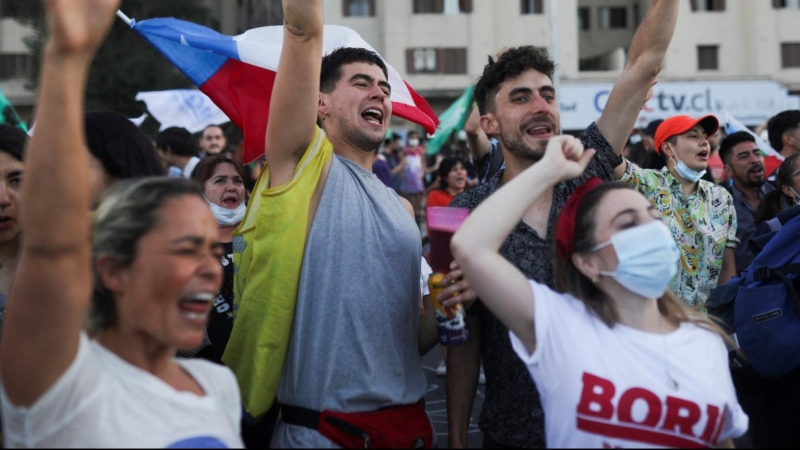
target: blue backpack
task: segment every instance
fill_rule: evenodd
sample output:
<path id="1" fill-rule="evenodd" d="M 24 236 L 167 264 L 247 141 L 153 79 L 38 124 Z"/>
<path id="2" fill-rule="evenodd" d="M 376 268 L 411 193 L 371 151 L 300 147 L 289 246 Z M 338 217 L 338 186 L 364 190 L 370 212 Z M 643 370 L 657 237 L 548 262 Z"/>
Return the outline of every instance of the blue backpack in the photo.
<path id="1" fill-rule="evenodd" d="M 775 220 L 761 226 L 752 241 L 739 245 L 748 245 L 756 256 L 751 266 L 725 285 L 715 289 L 706 304 L 708 311 L 722 320 L 729 333 L 733 333 L 745 360 L 732 353 L 732 358 L 741 365 L 752 367 L 761 377 L 780 378 L 800 366 L 800 206 L 784 210 Z"/>

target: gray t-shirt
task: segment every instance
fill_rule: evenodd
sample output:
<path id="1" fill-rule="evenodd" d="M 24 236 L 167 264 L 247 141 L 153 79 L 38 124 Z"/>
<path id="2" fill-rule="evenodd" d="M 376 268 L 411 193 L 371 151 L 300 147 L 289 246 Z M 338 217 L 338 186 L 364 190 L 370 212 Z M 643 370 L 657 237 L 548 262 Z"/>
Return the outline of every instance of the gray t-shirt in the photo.
<path id="1" fill-rule="evenodd" d="M 418 349 L 421 243 L 419 229 L 395 192 L 384 185 L 376 176 L 350 161 L 334 155 L 319 205 L 306 244 L 293 327 L 278 393 L 279 403 L 313 409 L 349 412 L 369 411 L 393 405 L 417 403 L 426 393 L 426 383 Z M 271 447 L 333 447 L 332 443 L 317 432 L 306 428 L 279 423 Z"/>

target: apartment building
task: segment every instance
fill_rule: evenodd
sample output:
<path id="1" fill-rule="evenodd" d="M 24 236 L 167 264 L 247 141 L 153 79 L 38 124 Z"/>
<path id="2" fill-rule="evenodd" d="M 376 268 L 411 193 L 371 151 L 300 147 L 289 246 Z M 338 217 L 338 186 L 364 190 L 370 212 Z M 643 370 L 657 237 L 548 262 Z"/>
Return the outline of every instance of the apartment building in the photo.
<path id="1" fill-rule="evenodd" d="M 32 31 L 18 23 L 14 18 L 16 14 L 11 3 L 5 0 L 0 0 L 0 87 L 19 113 L 23 120 L 27 120 L 30 115 L 35 99 L 34 93 L 26 87 L 28 74 L 31 68 L 32 58 L 24 40 Z"/>
<path id="2" fill-rule="evenodd" d="M 480 75 L 489 55 L 506 46 L 531 45 L 554 49 L 562 94 L 562 111 L 582 108 L 581 101 L 570 99 L 580 92 L 595 109 L 582 115 L 597 114 L 607 90 L 624 66 L 628 46 L 649 5 L 651 0 L 323 0 L 325 23 L 348 26 L 356 30 L 392 64 L 415 89 L 427 98 L 436 111 L 441 111 Z M 774 113 L 777 108 L 800 107 L 800 101 L 790 95 L 800 93 L 800 10 L 800 0 L 683 0 L 676 33 L 669 50 L 659 79 L 660 99 L 656 97 L 652 106 L 664 113 L 719 111 L 718 104 L 737 112 L 752 104 L 760 105 L 760 112 L 746 121 L 749 126 Z M 237 34 L 254 27 L 282 23 L 280 0 L 203 0 L 209 8 L 220 31 L 227 34 Z M 18 77 L 30 67 L 22 39 L 27 31 L 0 9 L 0 82 L 9 97 L 15 96 L 21 110 L 32 101 L 32 93 L 27 98 Z M 758 97 L 767 91 L 775 94 L 767 99 Z"/>

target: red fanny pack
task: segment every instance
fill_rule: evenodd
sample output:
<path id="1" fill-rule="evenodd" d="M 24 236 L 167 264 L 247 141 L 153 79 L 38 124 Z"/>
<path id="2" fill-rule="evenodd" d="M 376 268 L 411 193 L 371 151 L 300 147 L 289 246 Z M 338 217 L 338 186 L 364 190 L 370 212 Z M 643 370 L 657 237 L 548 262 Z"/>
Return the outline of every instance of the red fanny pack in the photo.
<path id="1" fill-rule="evenodd" d="M 375 411 L 350 413 L 336 412 L 327 410 L 320 412 L 304 408 L 282 405 L 282 422 L 314 429 L 337 445 L 343 448 L 431 448 L 433 443 L 433 431 L 425 411 L 424 399 L 415 404 L 389 407 Z"/>

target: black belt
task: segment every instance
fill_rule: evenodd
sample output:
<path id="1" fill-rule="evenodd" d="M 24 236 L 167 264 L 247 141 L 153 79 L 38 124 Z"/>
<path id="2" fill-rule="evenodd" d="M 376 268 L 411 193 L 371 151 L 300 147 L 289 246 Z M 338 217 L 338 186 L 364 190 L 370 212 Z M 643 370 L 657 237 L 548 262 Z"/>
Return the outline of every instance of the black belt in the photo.
<path id="1" fill-rule="evenodd" d="M 281 421 L 291 425 L 301 426 L 315 430 L 317 430 L 321 413 L 318 411 L 306 408 L 287 405 L 281 405 Z"/>

